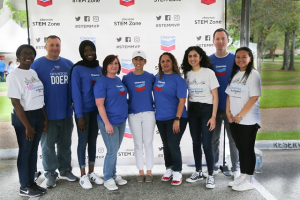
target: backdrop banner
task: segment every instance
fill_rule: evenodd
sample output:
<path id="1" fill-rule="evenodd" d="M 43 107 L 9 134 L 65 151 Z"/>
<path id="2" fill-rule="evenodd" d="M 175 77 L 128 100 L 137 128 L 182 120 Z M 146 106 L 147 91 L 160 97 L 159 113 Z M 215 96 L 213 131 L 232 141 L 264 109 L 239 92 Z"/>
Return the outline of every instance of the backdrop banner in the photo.
<path id="1" fill-rule="evenodd" d="M 185 50 L 190 46 L 199 46 L 205 50 L 208 55 L 214 53 L 215 49 L 212 42 L 213 36 L 213 32 L 218 28 L 224 27 L 224 0 L 103 0 L 30 0 L 28 3 L 30 30 L 32 45 L 37 49 L 37 58 L 46 55 L 45 47 L 45 39 L 50 35 L 58 35 L 61 39 L 61 56 L 69 59 L 74 63 L 81 59 L 79 52 L 79 45 L 82 40 L 90 40 L 96 45 L 97 51 L 97 57 L 101 64 L 103 60 L 107 55 L 112 54 L 118 55 L 122 68 L 120 78 L 134 70 L 132 62 L 132 53 L 137 50 L 144 50 L 148 59 L 144 69 L 151 73 L 156 74 L 159 56 L 166 51 L 171 52 L 177 59 L 180 67 Z M 118 154 L 118 164 L 123 165 L 135 165 L 133 138 L 127 124 L 124 139 Z M 194 164 L 191 136 L 187 125 L 181 144 L 183 163 L 190 164 Z M 164 164 L 162 146 L 162 142 L 156 127 L 154 139 L 154 157 L 155 164 Z M 100 133 L 96 144 L 97 146 L 96 165 L 103 165 L 106 149 Z M 78 166 L 77 155 L 77 145 L 78 141 L 76 127 L 74 122 L 74 129 L 72 139 L 72 166 Z M 38 168 L 42 168 L 41 157 L 42 159 L 41 151 L 39 148 L 39 153 Z M 205 164 L 205 157 L 203 154 L 203 163 Z M 221 150 L 220 155 L 223 154 Z"/>

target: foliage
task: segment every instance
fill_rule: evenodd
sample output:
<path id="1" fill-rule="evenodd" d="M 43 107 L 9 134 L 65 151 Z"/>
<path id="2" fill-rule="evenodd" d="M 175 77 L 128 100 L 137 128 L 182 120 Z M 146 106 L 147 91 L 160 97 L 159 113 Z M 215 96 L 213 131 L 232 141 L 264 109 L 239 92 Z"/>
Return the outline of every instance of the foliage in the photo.
<path id="1" fill-rule="evenodd" d="M 9 99 L 5 96 L 0 96 L 0 122 L 7 122 L 11 120 L 11 116 L 10 112 L 11 114 L 12 105 L 10 99 Z"/>
<path id="2" fill-rule="evenodd" d="M 27 26 L 26 10 L 17 10 L 13 8 L 10 1 L 9 0 L 5 0 L 4 3 L 10 10 L 12 14 L 12 19 L 14 19 L 17 23 L 21 23 L 19 24 L 24 28 L 28 27 Z"/>
<path id="3" fill-rule="evenodd" d="M 299 140 L 300 138 L 300 130 L 296 130 L 294 131 L 280 131 L 274 132 L 276 131 L 266 132 L 261 132 L 257 133 L 256 140 Z"/>
<path id="4" fill-rule="evenodd" d="M 300 107 L 300 100 L 299 102 L 300 96 L 300 89 L 263 89 L 262 91 L 262 95 L 260 99 L 260 108 L 275 108 L 294 107 Z M 289 100 L 286 99 L 288 98 Z"/>

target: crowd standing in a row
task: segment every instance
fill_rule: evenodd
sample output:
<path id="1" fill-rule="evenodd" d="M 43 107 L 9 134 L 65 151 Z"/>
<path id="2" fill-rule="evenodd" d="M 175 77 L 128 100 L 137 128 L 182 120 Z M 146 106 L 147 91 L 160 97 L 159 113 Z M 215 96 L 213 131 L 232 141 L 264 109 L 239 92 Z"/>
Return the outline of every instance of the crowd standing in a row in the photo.
<path id="1" fill-rule="evenodd" d="M 60 56 L 61 42 L 59 36 L 48 36 L 45 47 L 47 55 L 34 61 L 36 54 L 35 49 L 29 45 L 21 45 L 16 53 L 20 66 L 11 72 L 7 79 L 8 95 L 13 104 L 12 123 L 15 129 L 19 146 L 18 167 L 21 196 L 38 196 L 47 190 L 34 183 L 34 174 L 36 170 L 38 144 L 41 139 L 42 161 L 45 173 L 47 187 L 55 187 L 59 170 L 59 178 L 71 181 L 79 179 L 72 173 L 71 160 L 71 139 L 73 128 L 72 112 L 74 108 L 78 137 L 77 153 L 81 176 L 78 183 L 85 189 L 93 188 L 91 183 L 102 184 L 109 190 L 117 190 L 119 185 L 127 184 L 126 180 L 117 175 L 116 165 L 118 151 L 123 140 L 127 118 L 133 136 L 136 165 L 139 172 L 137 182 L 152 182 L 153 154 L 153 140 L 155 123 L 159 131 L 163 145 L 163 151 L 166 170 L 160 181 L 171 181 L 171 185 L 180 185 L 182 181 L 182 159 L 180 143 L 188 122 L 193 143 L 193 153 L 195 161 L 195 172 L 185 181 L 192 183 L 206 178 L 206 188 L 215 188 L 215 179 L 218 169 L 220 135 L 221 125 L 223 120 L 229 138 L 233 177 L 233 181 L 229 183 L 233 190 L 240 191 L 253 189 L 253 175 L 255 163 L 254 142 L 260 124 L 259 101 L 261 94 L 261 81 L 259 73 L 253 68 L 253 56 L 251 50 L 246 47 L 238 48 L 235 54 L 228 51 L 227 46 L 229 40 L 227 31 L 221 28 L 216 30 L 213 35 L 213 41 L 217 52 L 208 57 L 203 49 L 197 46 L 190 47 L 186 50 L 180 67 L 173 53 L 165 52 L 159 57 L 158 72 L 155 76 L 143 69 L 148 60 L 144 51 L 135 51 L 131 57 L 135 70 L 121 79 L 117 76 L 122 69 L 117 55 L 109 55 L 105 58 L 101 68 L 97 59 L 95 45 L 90 41 L 82 41 L 79 47 L 79 52 L 82 59 L 74 65 L 71 61 Z M 103 179 L 94 172 L 97 138 L 99 128 L 107 150 L 103 167 Z M 202 145 L 204 150 L 208 171 L 202 172 Z M 85 170 L 86 147 L 88 154 L 88 174 Z M 143 148 L 145 148 L 146 163 L 144 164 Z M 180 74 L 182 68 L 184 79 Z M 146 164 L 146 174 L 143 168 Z"/>

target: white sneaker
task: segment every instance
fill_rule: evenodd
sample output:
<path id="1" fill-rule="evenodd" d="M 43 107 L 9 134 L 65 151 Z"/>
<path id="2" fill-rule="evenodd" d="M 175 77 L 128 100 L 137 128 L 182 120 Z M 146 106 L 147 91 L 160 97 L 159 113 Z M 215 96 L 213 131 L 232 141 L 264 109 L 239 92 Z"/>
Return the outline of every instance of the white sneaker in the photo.
<path id="1" fill-rule="evenodd" d="M 243 181 L 245 177 L 244 176 L 240 176 L 237 178 L 233 180 L 235 181 L 229 182 L 228 186 L 233 187 L 231 186 L 237 185 L 243 182 Z"/>
<path id="2" fill-rule="evenodd" d="M 250 190 L 256 188 L 254 187 L 254 183 L 253 180 L 251 184 L 249 181 L 248 181 L 244 179 L 243 182 L 240 183 L 240 184 L 232 186 L 232 189 L 236 191 L 243 191 Z"/>
<path id="3" fill-rule="evenodd" d="M 110 180 L 104 181 L 104 186 L 109 190 L 117 190 L 118 188 L 116 185 L 115 180 L 113 179 L 108 179 Z"/>
<path id="4" fill-rule="evenodd" d="M 212 189 L 215 188 L 215 183 L 214 176 L 211 176 L 209 175 L 206 180 L 206 188 Z"/>
<path id="5" fill-rule="evenodd" d="M 119 185 L 123 185 L 127 184 L 127 180 L 122 179 L 122 177 L 120 176 L 116 176 L 114 179 L 116 184 Z"/>
<path id="6" fill-rule="evenodd" d="M 102 178 L 99 178 L 101 177 L 97 174 L 93 172 L 92 173 L 88 175 L 91 182 L 94 182 L 96 184 L 103 184 L 104 182 Z"/>
<path id="7" fill-rule="evenodd" d="M 234 171 L 233 174 L 234 180 L 240 177 L 241 175 L 240 171 Z"/>
<path id="8" fill-rule="evenodd" d="M 79 184 L 83 187 L 81 188 L 87 189 L 91 189 L 92 188 L 92 184 L 91 184 L 88 176 L 86 175 L 85 175 L 81 177 L 79 181 Z"/>
<path id="9" fill-rule="evenodd" d="M 204 171 L 206 172 L 203 172 L 203 175 L 206 179 L 208 176 L 208 171 Z M 219 172 L 219 168 L 218 170 L 214 170 L 213 173 L 213 175 L 217 175 Z"/>
<path id="10" fill-rule="evenodd" d="M 180 185 L 182 182 L 182 174 L 179 172 L 173 172 L 173 179 L 171 183 L 173 185 Z"/>
<path id="11" fill-rule="evenodd" d="M 161 181 L 168 181 L 172 178 L 173 174 L 173 170 L 171 169 L 167 169 L 165 173 L 161 179 Z"/>

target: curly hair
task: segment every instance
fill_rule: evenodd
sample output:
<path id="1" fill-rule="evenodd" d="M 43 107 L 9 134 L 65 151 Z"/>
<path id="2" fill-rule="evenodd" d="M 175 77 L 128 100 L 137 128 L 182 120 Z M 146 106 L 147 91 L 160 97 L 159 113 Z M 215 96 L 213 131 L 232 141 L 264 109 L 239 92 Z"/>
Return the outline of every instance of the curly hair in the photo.
<path id="1" fill-rule="evenodd" d="M 173 54 L 172 54 L 168 52 L 164 52 L 159 58 L 158 69 L 159 67 L 159 79 L 161 79 L 163 75 L 163 71 L 160 63 L 161 61 L 162 56 L 167 55 L 169 56 L 172 62 L 172 70 L 181 76 L 180 70 L 178 66 L 178 63 L 176 59 Z"/>
<path id="2" fill-rule="evenodd" d="M 209 58 L 204 50 L 198 46 L 190 46 L 185 52 L 183 60 L 181 66 L 182 72 L 183 70 L 184 77 L 186 77 L 187 72 L 192 70 L 192 66 L 189 64 L 188 59 L 188 54 L 191 52 L 189 51 L 195 50 L 199 55 L 201 57 L 200 66 L 204 68 L 208 68 L 212 70 L 213 70 L 212 65 Z"/>
<path id="3" fill-rule="evenodd" d="M 119 60 L 117 55 L 109 55 L 104 59 L 103 64 L 102 74 L 106 76 L 107 76 L 107 69 L 108 65 L 116 59 L 117 59 L 117 60 L 119 64 L 119 68 L 117 72 L 118 76 L 120 74 L 121 68 L 121 64 Z"/>

